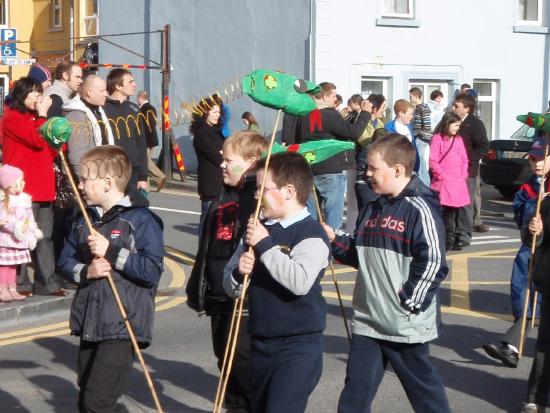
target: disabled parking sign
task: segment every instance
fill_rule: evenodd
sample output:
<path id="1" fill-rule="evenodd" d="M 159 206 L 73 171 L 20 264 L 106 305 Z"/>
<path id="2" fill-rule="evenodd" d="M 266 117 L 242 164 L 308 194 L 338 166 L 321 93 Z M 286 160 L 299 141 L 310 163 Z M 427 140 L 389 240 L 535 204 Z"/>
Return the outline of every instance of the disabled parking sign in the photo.
<path id="1" fill-rule="evenodd" d="M 9 28 L 5 29 L 0 29 L 0 56 L 5 57 L 17 57 L 16 43 L 3 43 L 6 41 L 15 41 L 17 36 L 16 37 L 16 32 L 17 32 L 15 28 Z"/>

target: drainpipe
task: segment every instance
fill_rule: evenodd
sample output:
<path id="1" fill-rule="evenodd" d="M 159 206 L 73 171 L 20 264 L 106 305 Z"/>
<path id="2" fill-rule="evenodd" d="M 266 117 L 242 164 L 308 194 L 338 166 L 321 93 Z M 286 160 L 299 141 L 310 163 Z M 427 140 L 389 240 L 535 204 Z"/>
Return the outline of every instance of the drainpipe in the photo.
<path id="1" fill-rule="evenodd" d="M 70 40 L 70 46 L 69 53 L 71 62 L 72 61 L 74 61 L 74 38 L 73 40 L 74 34 L 74 0 L 70 0 L 70 24 L 69 26 L 70 30 L 69 34 Z"/>
<path id="2" fill-rule="evenodd" d="M 315 22 L 316 17 L 315 8 L 315 0 L 310 0 L 310 17 L 309 44 L 309 51 L 308 49 L 309 57 L 309 80 L 313 82 L 315 81 L 315 37 L 316 33 L 315 28 L 316 20 Z"/>

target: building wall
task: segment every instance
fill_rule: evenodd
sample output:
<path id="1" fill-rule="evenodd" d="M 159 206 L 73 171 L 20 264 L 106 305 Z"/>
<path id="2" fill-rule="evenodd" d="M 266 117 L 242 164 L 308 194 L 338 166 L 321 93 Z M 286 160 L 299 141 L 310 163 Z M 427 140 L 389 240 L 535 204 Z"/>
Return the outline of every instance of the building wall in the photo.
<path id="1" fill-rule="evenodd" d="M 181 102 L 191 102 L 218 90 L 222 93 L 224 88 L 254 69 L 263 68 L 279 69 L 301 77 L 309 77 L 309 64 L 310 0 L 236 0 L 229 2 L 225 0 L 196 1 L 192 0 L 120 0 L 115 2 L 101 2 L 100 9 L 100 34 L 132 32 L 162 29 L 164 25 L 170 24 L 172 31 L 172 73 L 170 102 L 173 109 L 180 110 Z M 270 134 L 277 112 L 258 105 L 246 96 L 228 104 L 232 115 L 230 125 L 232 131 L 242 129 L 241 114 L 247 109 L 255 114 L 263 131 Z M 142 54 L 160 62 L 160 38 L 158 34 L 118 37 L 115 42 Z M 150 91 L 152 104 L 161 109 L 161 77 L 159 71 L 143 72 L 132 70 L 139 87 Z M 103 42 L 99 42 L 99 63 L 120 63 L 143 64 L 143 60 Z M 188 168 L 193 170 L 196 164 L 195 157 L 186 125 L 175 128 Z"/>
<path id="2" fill-rule="evenodd" d="M 476 79 L 498 80 L 497 117 L 492 138 L 510 136 L 520 125 L 515 119 L 516 115 L 524 112 L 545 110 L 548 102 L 548 35 L 544 33 L 519 33 L 513 32 L 517 21 L 517 0 L 500 0 L 497 6 L 493 0 L 417 0 L 414 22 L 419 27 L 401 27 L 377 25 L 381 10 L 381 0 L 317 0 L 316 16 L 315 81 L 334 81 L 345 100 L 353 93 L 361 93 L 361 78 L 365 76 L 389 78 L 387 96 L 390 106 L 398 98 L 408 98 L 409 80 L 414 79 L 438 79 L 448 84 L 447 96 L 452 94 L 462 83 L 471 83 Z M 545 18 L 550 11 L 545 5 Z"/>
<path id="3" fill-rule="evenodd" d="M 30 40 L 33 29 L 33 18 L 29 16 L 34 16 L 33 11 L 33 0 L 8 0 L 8 27 L 17 29 L 18 40 Z M 0 75 L 3 75 L 15 80 L 22 76 L 26 75 L 28 71 L 28 66 L 15 66 L 11 67 L 0 65 Z M 22 43 L 17 45 L 19 57 L 28 59 L 30 51 L 30 43 Z"/>

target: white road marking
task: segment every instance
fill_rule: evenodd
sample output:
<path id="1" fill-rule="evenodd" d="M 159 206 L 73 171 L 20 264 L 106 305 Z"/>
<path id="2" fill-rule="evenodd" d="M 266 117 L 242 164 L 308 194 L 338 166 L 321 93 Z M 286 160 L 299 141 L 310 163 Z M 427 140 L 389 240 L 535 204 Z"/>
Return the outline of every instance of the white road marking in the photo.
<path id="1" fill-rule="evenodd" d="M 155 207 L 151 206 L 150 209 L 155 210 L 184 214 L 195 215 L 199 215 L 200 217 L 201 213 L 199 212 L 186 210 L 170 209 L 172 208 Z"/>
<path id="2" fill-rule="evenodd" d="M 508 238 L 507 236 L 497 235 L 489 235 L 485 236 L 475 236 L 474 235 L 473 240 L 478 240 L 493 239 L 497 239 Z"/>
<path id="3" fill-rule="evenodd" d="M 521 242 L 521 239 L 517 238 L 518 239 L 501 239 L 495 240 L 479 241 L 475 241 L 471 242 L 471 245 L 480 245 L 493 244 L 506 243 Z"/>

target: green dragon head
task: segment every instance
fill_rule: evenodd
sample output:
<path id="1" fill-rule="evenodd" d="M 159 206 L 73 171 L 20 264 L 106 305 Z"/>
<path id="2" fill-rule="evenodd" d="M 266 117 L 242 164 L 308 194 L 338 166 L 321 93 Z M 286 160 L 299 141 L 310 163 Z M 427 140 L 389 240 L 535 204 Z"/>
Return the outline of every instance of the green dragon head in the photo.
<path id="1" fill-rule="evenodd" d="M 52 117 L 45 123 L 40 127 L 40 132 L 45 139 L 52 148 L 59 149 L 64 143 L 68 141 L 72 131 L 72 126 L 68 120 L 62 117 Z"/>
<path id="2" fill-rule="evenodd" d="M 293 115 L 302 116 L 307 114 L 316 108 L 316 104 L 311 95 L 320 91 L 320 87 L 316 84 L 278 71 L 259 69 L 248 74 L 242 79 L 243 91 L 249 95 L 254 101 L 268 107 L 275 109 L 281 109 L 285 112 Z"/>

